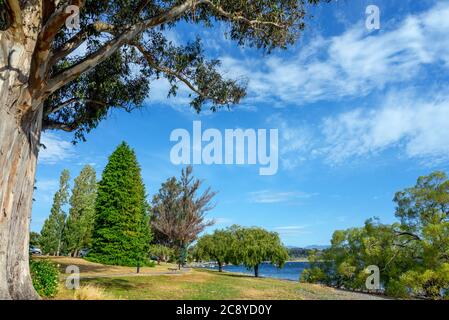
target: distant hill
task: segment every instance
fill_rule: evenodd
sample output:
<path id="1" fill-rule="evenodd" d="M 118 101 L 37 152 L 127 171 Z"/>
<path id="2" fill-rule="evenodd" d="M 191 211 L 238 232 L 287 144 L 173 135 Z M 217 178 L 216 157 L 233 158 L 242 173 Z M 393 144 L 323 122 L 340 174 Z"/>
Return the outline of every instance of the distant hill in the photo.
<path id="1" fill-rule="evenodd" d="M 327 249 L 331 246 L 329 245 L 308 245 L 310 246 L 306 246 L 305 249 L 307 249 L 312 250 L 310 249 L 321 250 Z"/>

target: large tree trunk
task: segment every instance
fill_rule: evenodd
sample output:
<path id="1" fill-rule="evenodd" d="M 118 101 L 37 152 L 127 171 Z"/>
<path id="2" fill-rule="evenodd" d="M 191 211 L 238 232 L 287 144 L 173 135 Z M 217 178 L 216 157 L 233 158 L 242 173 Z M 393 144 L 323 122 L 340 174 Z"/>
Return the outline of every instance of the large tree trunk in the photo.
<path id="1" fill-rule="evenodd" d="M 33 46 L 27 40 L 17 39 L 17 33 L 11 32 L 0 32 L 0 299 L 34 299 L 39 298 L 32 285 L 29 269 L 29 229 L 37 156 L 38 152 L 42 117 L 42 107 L 32 107 L 32 98 L 28 86 L 28 82 Z"/>

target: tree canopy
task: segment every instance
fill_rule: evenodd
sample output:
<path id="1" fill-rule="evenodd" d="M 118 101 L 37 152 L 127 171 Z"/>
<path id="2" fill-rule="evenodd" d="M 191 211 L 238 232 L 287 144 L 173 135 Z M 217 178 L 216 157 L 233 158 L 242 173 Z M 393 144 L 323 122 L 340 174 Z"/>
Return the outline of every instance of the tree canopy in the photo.
<path id="1" fill-rule="evenodd" d="M 173 177 L 164 182 L 158 193 L 153 197 L 152 206 L 152 219 L 151 223 L 156 235 L 159 234 L 157 238 L 160 242 L 179 249 L 186 249 L 198 236 L 205 228 L 213 224 L 213 221 L 206 220 L 206 213 L 211 210 L 214 206 L 211 202 L 216 193 L 207 187 L 202 193 L 198 194 L 202 185 L 202 181 L 197 179 L 193 176 L 193 168 L 189 166 L 182 170 L 180 179 Z"/>
<path id="2" fill-rule="evenodd" d="M 231 263 L 237 265 L 242 264 L 249 269 L 253 269 L 256 277 L 259 277 L 259 267 L 261 263 L 268 261 L 277 266 L 282 267 L 288 258 L 288 252 L 282 243 L 277 233 L 268 231 L 264 229 L 255 227 L 247 228 L 236 225 L 234 225 L 224 230 L 217 230 L 211 235 L 206 235 L 200 238 L 197 243 L 194 250 L 194 256 L 198 259 L 210 259 L 216 261 L 221 272 L 223 263 Z"/>
<path id="3" fill-rule="evenodd" d="M 441 298 L 444 292 L 448 295 L 449 281 L 448 273 L 449 267 L 449 180 L 444 172 L 435 172 L 427 176 L 420 177 L 415 186 L 396 193 L 394 200 L 397 206 L 395 214 L 400 221 L 391 225 L 383 225 L 376 219 L 371 219 L 366 222 L 364 227 L 335 231 L 332 238 L 331 247 L 320 254 L 311 257 L 311 268 L 303 273 L 302 277 L 303 281 L 319 282 L 335 286 L 356 289 L 365 289 L 365 281 L 367 277 L 365 270 L 370 265 L 379 266 L 381 286 L 387 294 L 398 296 L 407 296 L 411 294 L 433 298 Z"/>
<path id="4" fill-rule="evenodd" d="M 320 3 L 320 0 L 281 0 L 273 2 L 269 0 L 247 1 L 193 0 L 135 1 L 111 0 L 106 1 L 88 0 L 73 0 L 69 1 L 44 1 L 42 29 L 37 41 L 36 51 L 30 76 L 30 85 L 37 88 L 37 103 L 44 103 L 43 129 L 59 129 L 75 132 L 75 139 L 84 139 L 86 133 L 97 126 L 111 108 L 121 108 L 128 111 L 141 106 L 145 98 L 149 96 L 153 80 L 163 77 L 170 83 L 167 95 L 175 96 L 183 83 L 191 92 L 191 106 L 198 112 L 205 106 L 213 110 L 239 103 L 246 93 L 246 79 L 227 79 L 220 73 L 220 60 L 206 58 L 200 37 L 190 42 L 178 45 L 168 40 L 165 31 L 175 28 L 181 23 L 208 28 L 224 24 L 227 36 L 239 45 L 259 48 L 268 52 L 277 48 L 285 48 L 295 42 L 304 28 L 307 5 Z M 80 29 L 68 29 L 63 25 L 70 14 L 64 10 L 68 4 L 79 6 Z M 7 24 L 14 15 L 6 15 L 3 30 Z"/>
<path id="5" fill-rule="evenodd" d="M 216 261 L 220 272 L 222 271 L 223 264 L 230 263 L 233 259 L 233 247 L 235 239 L 233 233 L 228 230 L 215 230 L 213 234 L 205 235 L 198 239 L 197 243 L 195 245 L 193 254 L 196 259 L 201 260 L 211 260 Z"/>

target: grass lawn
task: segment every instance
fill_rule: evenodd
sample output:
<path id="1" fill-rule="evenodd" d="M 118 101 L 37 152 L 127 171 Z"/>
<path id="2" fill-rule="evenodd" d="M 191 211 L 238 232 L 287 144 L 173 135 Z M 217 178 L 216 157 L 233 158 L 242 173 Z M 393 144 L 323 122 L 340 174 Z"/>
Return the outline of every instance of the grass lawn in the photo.
<path id="1" fill-rule="evenodd" d="M 212 300 L 235 299 L 293 299 L 297 300 L 310 299 L 375 299 L 378 297 L 355 293 L 342 291 L 314 284 L 303 284 L 298 282 L 265 278 L 255 278 L 250 276 L 230 273 L 220 273 L 216 271 L 197 269 L 182 273 L 174 273 L 168 270 L 174 265 L 165 264 L 151 268 L 141 268 L 141 275 L 135 275 L 135 269 L 126 267 L 106 266 L 89 262 L 82 259 L 65 258 L 51 258 L 60 265 L 61 269 L 65 271 L 65 266 L 70 264 L 79 265 L 81 272 L 81 286 L 88 286 L 100 289 L 104 294 L 104 298 L 111 299 L 146 299 L 155 300 L 178 299 L 195 300 L 199 299 Z M 61 279 L 61 288 L 56 299 L 74 299 L 74 293 L 64 288 L 64 279 Z"/>

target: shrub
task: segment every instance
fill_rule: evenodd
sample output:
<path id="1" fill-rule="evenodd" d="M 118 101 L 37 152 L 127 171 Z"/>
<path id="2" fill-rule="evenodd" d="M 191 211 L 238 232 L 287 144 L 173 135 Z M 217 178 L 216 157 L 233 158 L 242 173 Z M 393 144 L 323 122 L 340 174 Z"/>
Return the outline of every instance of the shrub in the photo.
<path id="1" fill-rule="evenodd" d="M 394 279 L 389 281 L 388 285 L 386 286 L 385 293 L 388 296 L 399 298 L 409 298 L 409 291 L 405 284 L 402 282 Z"/>
<path id="2" fill-rule="evenodd" d="M 325 272 L 321 269 L 317 267 L 316 267 L 309 269 L 305 269 L 302 273 L 300 277 L 300 282 L 307 283 L 324 283 L 325 281 L 326 276 Z"/>
<path id="3" fill-rule="evenodd" d="M 110 300 L 111 298 L 106 294 L 104 289 L 90 284 L 83 286 L 76 290 L 75 291 L 74 296 L 74 300 Z"/>
<path id="4" fill-rule="evenodd" d="M 36 290 L 41 297 L 54 297 L 58 290 L 59 275 L 59 271 L 57 265 L 52 262 L 48 260 L 31 260 L 30 265 L 30 269 L 33 285 Z"/>

